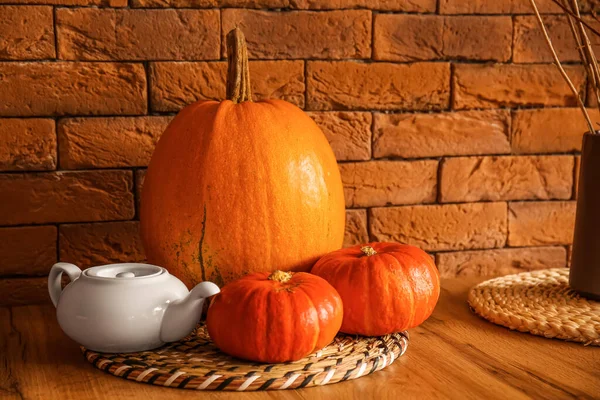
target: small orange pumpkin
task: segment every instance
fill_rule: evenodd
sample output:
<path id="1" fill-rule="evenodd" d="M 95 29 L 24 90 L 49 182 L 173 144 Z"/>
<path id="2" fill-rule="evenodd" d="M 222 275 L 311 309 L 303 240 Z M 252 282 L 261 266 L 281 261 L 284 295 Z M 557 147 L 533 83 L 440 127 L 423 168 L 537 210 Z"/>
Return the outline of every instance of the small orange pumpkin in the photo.
<path id="1" fill-rule="evenodd" d="M 306 273 L 297 273 L 277 271 L 270 273 L 258 273 L 249 275 L 228 284 L 214 298 L 208 310 L 206 323 L 209 334 L 214 342 L 223 352 L 239 358 L 261 362 L 277 363 L 298 360 L 322 348 L 331 342 L 339 330 L 343 316 L 343 308 L 341 298 L 334 288 L 322 278 Z"/>
<path id="2" fill-rule="evenodd" d="M 431 314 L 438 300 L 440 292 L 439 273 L 431 257 L 421 249 L 413 246 L 395 243 L 371 243 L 365 246 L 361 245 L 335 251 L 321 258 L 314 266 L 311 273 L 322 277 L 335 287 L 342 299 L 344 307 L 344 317 L 341 329 L 344 333 L 371 336 L 385 335 L 415 327 L 427 319 Z"/>

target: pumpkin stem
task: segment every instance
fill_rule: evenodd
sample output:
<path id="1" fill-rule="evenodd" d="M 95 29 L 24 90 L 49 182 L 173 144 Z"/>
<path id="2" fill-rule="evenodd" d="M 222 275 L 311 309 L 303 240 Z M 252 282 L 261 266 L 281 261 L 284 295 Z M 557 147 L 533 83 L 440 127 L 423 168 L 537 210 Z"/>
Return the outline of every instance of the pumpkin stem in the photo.
<path id="1" fill-rule="evenodd" d="M 365 247 L 361 247 L 361 251 L 367 256 L 372 256 L 378 253 L 370 246 L 363 246 Z"/>
<path id="2" fill-rule="evenodd" d="M 246 101 L 251 101 L 252 97 L 248 64 L 247 48 L 244 33 L 237 27 L 228 33 L 226 39 L 228 66 L 226 90 L 226 98 L 235 103 L 240 103 Z"/>
<path id="3" fill-rule="evenodd" d="M 268 279 L 282 283 L 285 283 L 291 279 L 293 274 L 290 272 L 285 272 L 278 270 L 269 275 Z"/>

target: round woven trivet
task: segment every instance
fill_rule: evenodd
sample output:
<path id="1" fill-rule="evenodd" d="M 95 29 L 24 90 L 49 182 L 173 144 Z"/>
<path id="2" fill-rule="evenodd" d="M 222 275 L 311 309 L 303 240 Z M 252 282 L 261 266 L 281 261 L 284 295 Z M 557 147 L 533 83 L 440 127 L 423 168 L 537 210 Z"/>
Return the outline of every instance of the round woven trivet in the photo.
<path id="1" fill-rule="evenodd" d="M 406 351 L 408 344 L 408 333 L 404 332 L 378 337 L 365 337 L 338 335 L 333 343 L 316 353 L 296 362 L 277 364 L 264 364 L 248 362 L 231 357 L 219 351 L 211 341 L 204 325 L 200 324 L 191 335 L 180 341 L 171 343 L 155 350 L 136 353 L 111 354 L 94 352 L 81 347 L 87 360 L 96 367 L 110 374 L 134 381 L 169 387 L 202 390 L 222 390 L 241 391 L 290 389 L 329 384 L 361 377 L 382 369 L 391 364 Z"/>
<path id="2" fill-rule="evenodd" d="M 469 304 L 475 313 L 492 322 L 516 330 L 541 336 L 579 342 L 589 345 L 600 346 L 600 302 L 586 299 L 571 290 L 568 284 L 569 269 L 565 268 L 556 268 L 522 273 L 500 277 L 483 282 L 472 288 L 468 297 Z"/>

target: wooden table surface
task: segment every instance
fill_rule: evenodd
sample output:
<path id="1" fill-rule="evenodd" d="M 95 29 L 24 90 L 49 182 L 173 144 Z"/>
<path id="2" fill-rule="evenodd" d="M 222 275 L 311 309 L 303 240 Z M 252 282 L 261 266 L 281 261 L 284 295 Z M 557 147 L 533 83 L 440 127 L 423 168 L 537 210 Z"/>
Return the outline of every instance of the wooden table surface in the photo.
<path id="1" fill-rule="evenodd" d="M 353 381 L 307 389 L 263 392 L 230 393 L 202 392 L 164 388 L 137 383 L 114 377 L 96 369 L 85 361 L 77 344 L 63 334 L 56 322 L 54 309 L 48 305 L 7 308 L 0 308 L 0 398 L 15 399 L 58 399 L 119 398 L 172 399 L 199 397 L 203 399 L 399 399 L 460 398 L 509 399 L 534 398 L 546 399 L 581 398 L 600 398 L 600 348 L 538 337 L 509 330 L 484 321 L 471 313 L 466 303 L 467 290 L 480 279 L 445 280 L 442 285 L 442 296 L 432 317 L 421 326 L 410 331 L 411 339 L 407 353 L 386 369 Z"/>

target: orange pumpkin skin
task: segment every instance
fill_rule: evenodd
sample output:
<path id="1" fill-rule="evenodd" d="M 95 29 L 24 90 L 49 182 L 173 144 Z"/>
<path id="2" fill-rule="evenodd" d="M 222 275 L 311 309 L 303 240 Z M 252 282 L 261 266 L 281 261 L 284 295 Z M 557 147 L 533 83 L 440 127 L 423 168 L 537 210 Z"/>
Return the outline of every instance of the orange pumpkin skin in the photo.
<path id="1" fill-rule="evenodd" d="M 332 341 L 339 330 L 343 316 L 343 306 L 339 295 L 333 287 L 323 279 L 308 273 L 296 273 L 288 275 L 288 281 L 273 280 L 273 275 L 288 274 L 278 271 L 271 275 L 264 273 L 251 274 L 227 285 L 214 297 L 208 310 L 206 323 L 209 334 L 216 346 L 226 353 L 239 358 L 253 361 L 275 363 L 298 360 L 324 347 Z"/>
<path id="2" fill-rule="evenodd" d="M 343 188 L 335 157 L 323 133 L 310 117 L 297 107 L 282 100 L 237 103 L 226 101 L 201 101 L 184 108 L 172 121 L 157 144 L 144 180 L 140 214 L 142 238 L 148 262 L 165 267 L 190 287 L 201 281 L 209 280 L 221 285 L 252 272 L 268 272 L 278 269 L 307 272 L 322 255 L 341 247 L 343 241 L 345 217 Z"/>
<path id="3" fill-rule="evenodd" d="M 406 330 L 417 326 L 427 319 L 432 313 L 440 295 L 440 283 L 438 270 L 430 256 L 419 248 L 413 246 L 395 243 L 371 243 L 365 246 L 359 245 L 333 252 L 321 258 L 312 269 L 311 273 L 322 277 L 334 286 L 342 298 L 344 309 L 344 317 L 341 329 L 344 333 L 371 336 L 378 336 Z M 372 248 L 377 254 L 367 255 L 361 248 L 368 252 L 368 247 Z"/>

